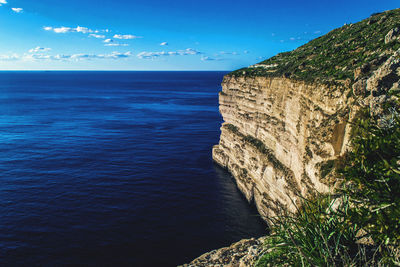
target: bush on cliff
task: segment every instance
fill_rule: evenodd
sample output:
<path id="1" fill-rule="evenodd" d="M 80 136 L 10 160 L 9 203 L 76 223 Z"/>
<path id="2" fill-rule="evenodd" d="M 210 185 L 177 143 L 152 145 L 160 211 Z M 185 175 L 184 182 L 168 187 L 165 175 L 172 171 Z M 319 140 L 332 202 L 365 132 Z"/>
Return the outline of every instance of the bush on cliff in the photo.
<path id="1" fill-rule="evenodd" d="M 304 200 L 296 215 L 291 215 L 287 213 L 277 219 L 273 219 L 273 225 L 270 236 L 267 241 L 265 255 L 258 261 L 258 266 L 349 266 L 361 264 L 364 265 L 370 264 L 373 260 L 366 258 L 368 246 L 356 243 L 359 238 L 360 228 L 356 225 L 349 226 L 345 224 L 349 217 L 349 205 L 348 198 L 335 199 L 330 196 L 320 196 L 312 200 Z"/>
<path id="2" fill-rule="evenodd" d="M 373 116 L 367 113 L 366 117 L 358 120 L 355 127 L 352 151 L 348 153 L 347 158 L 348 163 L 342 171 L 343 175 L 347 182 L 344 190 L 350 197 L 352 207 L 349 214 L 351 221 L 356 222 L 367 232 L 378 246 L 392 248 L 400 246 L 400 116 L 397 111 L 398 107 L 394 106 L 386 108 L 386 113 L 379 116 Z M 383 249 L 382 252 L 386 258 L 387 250 Z"/>

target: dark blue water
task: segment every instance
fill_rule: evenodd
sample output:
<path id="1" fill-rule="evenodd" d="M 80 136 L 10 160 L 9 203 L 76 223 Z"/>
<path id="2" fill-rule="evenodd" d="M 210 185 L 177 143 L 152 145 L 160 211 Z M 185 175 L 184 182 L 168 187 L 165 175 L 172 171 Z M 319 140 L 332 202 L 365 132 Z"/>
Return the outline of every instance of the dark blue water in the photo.
<path id="1" fill-rule="evenodd" d="M 211 147 L 218 142 L 221 118 L 218 112 L 218 93 L 224 72 L 0 72 L 0 266 L 171 266 L 184 263 L 205 252 L 231 243 L 240 239 L 264 234 L 266 227 L 255 211 L 240 194 L 229 174 L 212 163 Z"/>

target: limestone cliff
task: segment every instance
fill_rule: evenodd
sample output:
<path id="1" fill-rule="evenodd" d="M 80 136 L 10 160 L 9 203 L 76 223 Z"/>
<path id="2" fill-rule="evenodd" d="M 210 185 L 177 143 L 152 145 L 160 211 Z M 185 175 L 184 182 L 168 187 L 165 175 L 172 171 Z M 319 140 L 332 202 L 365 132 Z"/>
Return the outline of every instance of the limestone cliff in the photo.
<path id="1" fill-rule="evenodd" d="M 263 218 L 276 215 L 279 207 L 293 209 L 292 201 L 296 201 L 299 195 L 305 196 L 313 190 L 324 192 L 333 184 L 321 174 L 321 166 L 330 165 L 329 161 L 342 154 L 347 143 L 349 128 L 348 121 L 351 117 L 348 94 L 350 89 L 337 88 L 291 80 L 287 78 L 243 77 L 226 77 L 223 82 L 223 89 L 219 96 L 220 102 L 220 111 L 225 122 L 221 128 L 220 143 L 213 148 L 213 159 L 222 166 L 227 168 L 234 176 L 240 189 L 249 201 L 253 200 Z"/>

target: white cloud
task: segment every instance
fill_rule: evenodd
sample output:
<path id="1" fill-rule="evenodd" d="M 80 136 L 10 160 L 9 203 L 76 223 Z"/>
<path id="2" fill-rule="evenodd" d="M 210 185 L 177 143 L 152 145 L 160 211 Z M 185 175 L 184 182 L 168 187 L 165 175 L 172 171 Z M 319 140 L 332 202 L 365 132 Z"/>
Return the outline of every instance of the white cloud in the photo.
<path id="1" fill-rule="evenodd" d="M 25 54 L 21 59 L 25 61 L 29 61 L 42 60 L 50 60 L 54 57 L 50 55 L 40 54 Z"/>
<path id="2" fill-rule="evenodd" d="M 122 35 L 116 34 L 113 37 L 113 38 L 118 39 L 125 39 L 123 40 L 134 39 L 141 38 L 143 37 L 131 35 L 130 34 L 126 35 Z"/>
<path id="3" fill-rule="evenodd" d="M 97 59 L 121 59 L 130 57 L 133 54 L 129 51 L 124 53 L 118 52 L 113 52 L 109 54 L 85 54 L 83 53 L 79 54 L 65 55 L 61 54 L 55 55 L 37 54 L 35 53 L 19 55 L 15 54 L 11 55 L 0 55 L 0 61 L 41 61 L 45 60 L 58 61 L 77 61 Z"/>
<path id="4" fill-rule="evenodd" d="M 77 32 L 85 34 L 90 33 L 97 33 L 100 31 L 96 30 L 93 30 L 86 27 L 77 26 L 76 28 L 67 27 L 63 26 L 59 27 L 54 27 L 46 26 L 42 28 L 47 31 L 52 31 L 56 33 L 64 33 Z"/>
<path id="5" fill-rule="evenodd" d="M 123 47 L 129 46 L 129 44 L 125 44 L 115 43 L 108 43 L 104 44 L 104 46 L 108 46 L 112 47 L 110 46 L 114 47 L 121 46 L 125 46 Z"/>
<path id="6" fill-rule="evenodd" d="M 100 39 L 104 39 L 106 36 L 105 35 L 97 34 L 89 34 L 90 37 L 92 37 Z"/>
<path id="7" fill-rule="evenodd" d="M 99 55 L 93 54 L 75 54 L 71 56 L 71 59 L 79 60 L 86 59 L 114 59 L 127 58 L 131 56 L 133 54 L 129 51 L 124 53 L 117 52 L 113 52 L 110 54 L 97 54 Z"/>
<path id="8" fill-rule="evenodd" d="M 42 28 L 47 31 L 54 31 L 56 33 L 62 33 L 73 32 L 72 28 L 68 27 L 60 27 L 56 28 L 50 27 L 47 26 L 47 27 Z"/>
<path id="9" fill-rule="evenodd" d="M 138 54 L 137 55 L 138 58 L 143 59 L 152 59 L 163 56 L 170 56 L 183 55 L 181 56 L 190 55 L 198 55 L 203 53 L 191 48 L 188 48 L 184 50 L 172 51 L 168 52 L 164 51 L 158 52 L 142 52 Z"/>
<path id="10" fill-rule="evenodd" d="M 220 54 L 223 55 L 238 55 L 238 53 L 236 52 L 231 52 L 221 51 Z"/>
<path id="11" fill-rule="evenodd" d="M 45 48 L 37 46 L 37 47 L 34 48 L 29 50 L 29 54 L 30 53 L 46 52 L 51 51 L 51 48 Z"/>
<path id="12" fill-rule="evenodd" d="M 221 61 L 225 59 L 218 57 L 217 57 L 202 56 L 200 59 L 203 61 Z"/>
<path id="13" fill-rule="evenodd" d="M 178 53 L 180 55 L 193 55 L 202 54 L 202 53 L 196 50 L 191 48 L 188 48 L 184 50 L 179 50 Z"/>
<path id="14" fill-rule="evenodd" d="M 5 0 L 0 0 L 0 6 L 4 5 L 2 4 L 7 4 L 7 1 Z"/>
<path id="15" fill-rule="evenodd" d="M 12 54 L 14 55 L 0 55 L 0 61 L 15 61 L 20 59 L 20 57 L 16 54 Z"/>
<path id="16" fill-rule="evenodd" d="M 23 10 L 23 8 L 11 8 L 12 10 L 13 11 L 17 13 L 21 13 Z"/>
<path id="17" fill-rule="evenodd" d="M 168 42 L 164 42 L 160 43 L 161 46 L 165 46 L 168 45 Z"/>
<path id="18" fill-rule="evenodd" d="M 208 56 L 202 56 L 201 59 L 203 61 L 214 61 L 215 59 L 216 58 L 212 58 Z"/>
<path id="19" fill-rule="evenodd" d="M 102 42 L 106 43 L 110 43 L 115 42 L 111 39 L 106 39 Z"/>
<path id="20" fill-rule="evenodd" d="M 77 26 L 75 29 L 77 33 L 78 32 L 85 33 L 85 34 L 88 33 L 94 32 L 94 31 L 86 27 Z"/>
<path id="21" fill-rule="evenodd" d="M 150 59 L 161 56 L 167 56 L 168 54 L 168 52 L 142 52 L 138 54 L 137 53 L 137 57 L 141 59 Z"/>

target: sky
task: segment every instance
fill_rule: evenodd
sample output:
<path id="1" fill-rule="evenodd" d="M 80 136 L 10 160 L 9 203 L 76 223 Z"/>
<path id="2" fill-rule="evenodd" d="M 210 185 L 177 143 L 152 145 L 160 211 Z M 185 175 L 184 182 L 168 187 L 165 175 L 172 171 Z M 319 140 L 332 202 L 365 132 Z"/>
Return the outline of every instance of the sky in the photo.
<path id="1" fill-rule="evenodd" d="M 143 1 L 131 0 L 114 0 L 110 1 L 88 0 L 0 0 L 0 70 L 225 70 L 229 71 L 257 63 L 278 53 L 291 50 L 346 23 L 353 23 L 368 17 L 373 13 L 400 7 L 400 0 L 338 0 L 334 1 L 322 0 L 299 1 L 289 0 L 274 1 L 264 0 L 147 0 Z"/>

